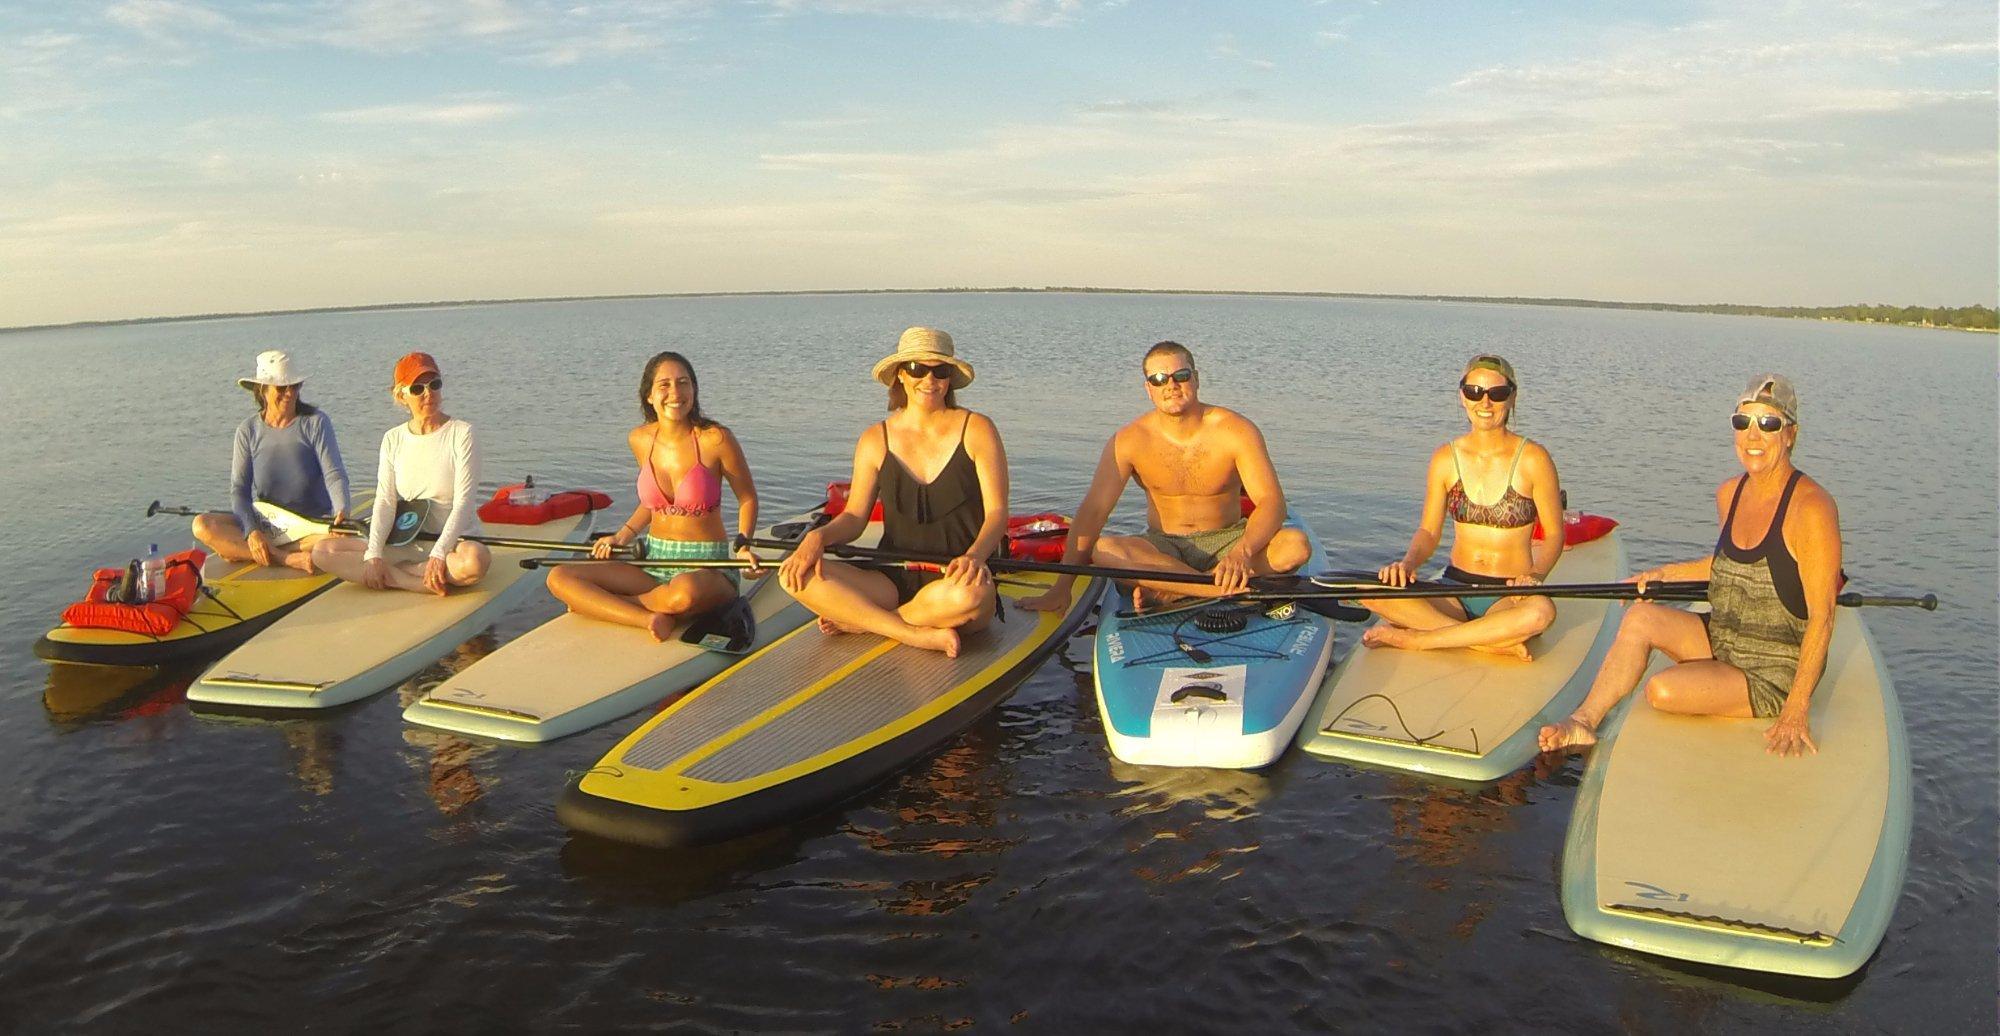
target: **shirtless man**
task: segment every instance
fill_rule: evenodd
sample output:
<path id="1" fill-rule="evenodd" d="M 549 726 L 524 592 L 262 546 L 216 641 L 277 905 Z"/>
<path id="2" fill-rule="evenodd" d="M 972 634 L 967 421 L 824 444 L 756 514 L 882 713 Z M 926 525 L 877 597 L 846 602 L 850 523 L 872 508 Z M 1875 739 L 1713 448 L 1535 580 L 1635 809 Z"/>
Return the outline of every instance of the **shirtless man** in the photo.
<path id="1" fill-rule="evenodd" d="M 1119 430 L 1106 445 L 1090 487 L 1067 534 L 1063 561 L 1179 573 L 1213 573 L 1212 584 L 1139 581 L 1131 589 L 1134 606 L 1142 610 L 1179 596 L 1219 597 L 1244 591 L 1253 577 L 1294 571 L 1309 560 L 1310 546 L 1301 530 L 1284 528 L 1286 501 L 1260 432 L 1251 421 L 1230 410 L 1198 400 L 1199 379 L 1190 350 L 1178 343 L 1164 340 L 1148 349 L 1141 366 L 1153 409 Z M 1128 481 L 1136 477 L 1148 500 L 1148 530 L 1141 536 L 1099 536 Z M 1048 593 L 1022 602 L 1024 608 L 1043 611 L 1067 607 L 1074 577 L 1064 575 Z M 1248 495 L 1256 507 L 1250 518 L 1241 518 L 1241 495 Z"/>

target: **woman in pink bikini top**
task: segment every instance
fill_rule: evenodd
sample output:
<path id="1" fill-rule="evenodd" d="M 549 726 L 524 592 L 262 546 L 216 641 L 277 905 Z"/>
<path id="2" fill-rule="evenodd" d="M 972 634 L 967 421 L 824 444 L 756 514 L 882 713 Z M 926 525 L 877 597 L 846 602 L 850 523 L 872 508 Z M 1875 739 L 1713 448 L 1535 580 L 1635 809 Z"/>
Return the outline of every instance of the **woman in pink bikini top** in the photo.
<path id="1" fill-rule="evenodd" d="M 676 352 L 660 352 L 646 364 L 638 392 L 644 423 L 629 432 L 628 443 L 638 464 L 637 509 L 613 534 L 597 541 L 592 556 L 609 559 L 616 549 L 642 542 L 644 558 L 654 560 L 716 561 L 730 558 L 734 552 L 721 510 L 723 484 L 726 480 L 737 502 L 736 532 L 750 536 L 756 528 L 758 500 L 746 458 L 731 431 L 701 413 L 697 380 L 690 361 Z M 737 596 L 741 585 L 734 570 L 693 566 L 647 567 L 613 564 L 557 567 L 550 572 L 549 589 L 573 611 L 593 618 L 645 628 L 659 641 L 675 637 L 688 619 L 727 604 Z M 746 548 L 739 556 L 755 561 Z"/>

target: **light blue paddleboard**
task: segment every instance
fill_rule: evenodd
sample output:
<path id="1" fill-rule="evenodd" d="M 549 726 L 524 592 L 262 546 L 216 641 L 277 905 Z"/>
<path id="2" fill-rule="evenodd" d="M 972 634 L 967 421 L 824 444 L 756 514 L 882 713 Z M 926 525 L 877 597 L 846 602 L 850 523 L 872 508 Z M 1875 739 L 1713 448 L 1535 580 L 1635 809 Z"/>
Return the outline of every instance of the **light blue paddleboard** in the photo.
<path id="1" fill-rule="evenodd" d="M 1301 723 L 1330 658 L 1334 621 L 1297 605 L 1219 601 L 1206 607 L 1129 618 L 1130 595 L 1106 594 L 1094 650 L 1096 696 L 1109 746 L 1116 759 L 1135 764 L 1250 769 L 1269 765 L 1281 755 Z M 1321 546 L 1307 524 L 1292 518 L 1286 526 L 1305 531 L 1311 546 L 1307 570 L 1321 567 Z"/>

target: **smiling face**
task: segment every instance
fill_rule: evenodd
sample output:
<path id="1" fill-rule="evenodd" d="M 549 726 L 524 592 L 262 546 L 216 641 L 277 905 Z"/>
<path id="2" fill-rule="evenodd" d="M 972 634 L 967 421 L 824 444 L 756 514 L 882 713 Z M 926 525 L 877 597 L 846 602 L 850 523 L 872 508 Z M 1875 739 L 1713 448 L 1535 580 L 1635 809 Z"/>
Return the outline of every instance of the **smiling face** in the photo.
<path id="1" fill-rule="evenodd" d="M 1198 404 L 1199 375 L 1193 368 L 1191 359 L 1186 353 L 1170 350 L 1162 350 L 1146 358 L 1143 367 L 1145 389 L 1156 411 L 1167 416 L 1180 416 Z"/>
<path id="2" fill-rule="evenodd" d="M 1746 428 L 1734 431 L 1734 448 L 1739 461 L 1747 473 L 1754 475 L 1770 471 L 1788 461 L 1797 436 L 1797 425 L 1785 419 L 1781 411 L 1767 404 L 1753 402 L 1740 405 L 1735 413 L 1749 417 Z M 1766 431 L 1763 426 L 1775 419 L 1783 424 L 1775 431 Z"/>
<path id="3" fill-rule="evenodd" d="M 261 385 L 257 387 L 257 396 L 264 415 L 268 423 L 281 424 L 295 417 L 300 396 L 300 385 L 294 384 L 281 386 Z"/>
<path id="4" fill-rule="evenodd" d="M 1505 427 L 1518 397 L 1509 392 L 1506 401 L 1495 401 L 1488 393 L 1497 388 L 1505 390 L 1511 387 L 1507 378 L 1498 371 L 1482 368 L 1476 368 L 1466 373 L 1461 380 L 1459 399 L 1473 431 L 1495 430 Z M 1482 398 L 1475 400 L 1468 397 L 1465 390 L 1468 385 L 1480 390 Z"/>
<path id="5" fill-rule="evenodd" d="M 698 403 L 696 382 L 687 365 L 675 360 L 666 360 L 657 364 L 653 371 L 646 398 L 657 419 L 675 422 L 687 421 L 695 411 Z"/>
<path id="6" fill-rule="evenodd" d="M 943 363 L 906 363 L 898 365 L 896 376 L 898 385 L 902 388 L 906 404 L 927 410 L 943 409 L 951 404 L 951 366 Z"/>

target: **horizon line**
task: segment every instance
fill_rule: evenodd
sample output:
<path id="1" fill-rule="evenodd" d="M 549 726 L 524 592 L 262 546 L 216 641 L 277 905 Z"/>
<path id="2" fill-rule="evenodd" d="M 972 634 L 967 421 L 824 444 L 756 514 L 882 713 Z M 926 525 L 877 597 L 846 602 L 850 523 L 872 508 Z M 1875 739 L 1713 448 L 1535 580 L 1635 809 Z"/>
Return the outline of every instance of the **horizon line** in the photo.
<path id="1" fill-rule="evenodd" d="M 1886 306 L 1878 303 L 1849 303 L 1826 306 L 1780 306 L 1732 302 L 1687 303 L 1605 300 L 1558 296 L 1489 296 L 1452 294 L 1228 289 L 1171 289 L 1049 285 L 989 287 L 775 289 L 724 291 L 654 292 L 396 302 L 99 319 L 0 327 L 0 334 L 80 328 L 258 318 L 263 317 L 547 303 L 660 299 L 889 294 L 999 294 L 1003 293 L 1208 295 L 1258 297 L 1331 298 L 1403 301 L 1430 301 L 1663 311 L 1720 315 L 1801 316 L 1810 312 L 1846 308 Z M 1983 308 L 1983 302 L 1963 307 L 1899 307 L 1895 308 Z M 1766 311 L 1731 314 L 1725 310 Z M 1946 329 L 1961 329 L 1945 325 L 1934 325 Z"/>

